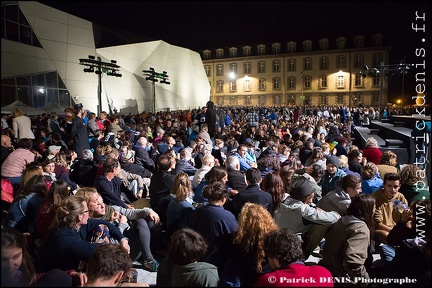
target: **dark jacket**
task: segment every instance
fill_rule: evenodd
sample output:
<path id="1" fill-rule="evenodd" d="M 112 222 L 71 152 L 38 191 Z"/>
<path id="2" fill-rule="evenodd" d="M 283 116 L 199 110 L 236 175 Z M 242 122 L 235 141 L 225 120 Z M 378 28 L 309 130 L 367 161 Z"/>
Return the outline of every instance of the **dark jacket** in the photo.
<path id="1" fill-rule="evenodd" d="M 71 172 L 69 178 L 77 184 L 84 187 L 91 187 L 94 185 L 94 181 L 96 177 L 96 173 L 98 169 L 98 166 L 95 161 L 85 160 L 80 159 L 76 162 L 75 162 L 73 166 L 73 170 Z"/>
<path id="2" fill-rule="evenodd" d="M 71 125 L 70 136 L 73 140 L 73 150 L 77 153 L 78 157 L 82 157 L 82 151 L 85 149 L 90 149 L 90 147 L 88 139 L 89 138 L 88 131 L 84 122 L 82 118 L 81 118 L 77 116 L 73 119 L 73 121 Z"/>
<path id="3" fill-rule="evenodd" d="M 245 176 L 241 171 L 237 170 L 230 170 L 232 169 L 228 170 L 228 180 L 227 185 L 233 189 L 239 191 L 239 192 L 242 191 L 247 188 L 247 184 L 245 178 Z"/>
<path id="4" fill-rule="evenodd" d="M 210 136 L 210 137 L 214 139 L 216 132 L 217 122 L 216 111 L 214 107 L 214 102 L 210 101 L 209 101 L 207 103 L 207 109 L 205 117 L 205 122 L 208 126 L 208 132 Z"/>
<path id="5" fill-rule="evenodd" d="M 241 210 L 245 203 L 249 202 L 251 203 L 260 204 L 266 208 L 270 213 L 273 208 L 273 202 L 271 194 L 265 191 L 261 190 L 259 186 L 255 184 L 251 185 L 248 185 L 246 189 L 237 194 L 232 197 L 233 201 L 231 201 L 231 206 L 225 207 L 230 210 L 237 218 Z"/>
<path id="6" fill-rule="evenodd" d="M 148 170 L 153 173 L 155 172 L 155 163 L 150 157 L 148 152 L 141 146 L 135 145 L 134 147 L 133 145 L 133 150 L 136 152 L 135 157 L 135 164 L 141 165 Z"/>
<path id="7" fill-rule="evenodd" d="M 170 188 L 173 186 L 176 176 L 169 171 L 163 170 L 158 170 L 151 178 L 151 182 L 149 188 L 150 200 L 150 204 L 153 210 L 157 212 L 161 218 L 161 222 L 166 223 L 166 215 L 169 203 L 171 198 L 170 193 Z"/>
<path id="8" fill-rule="evenodd" d="M 134 163 L 128 162 L 126 163 L 121 163 L 121 165 L 122 169 L 130 173 L 139 175 L 144 178 L 150 178 L 152 174 L 151 172 L 142 166 Z"/>
<path id="9" fill-rule="evenodd" d="M 195 172 L 199 169 L 195 167 L 190 163 L 190 162 L 183 158 L 184 159 L 180 159 L 176 164 L 175 169 L 173 173 L 174 174 L 176 175 L 182 172 L 184 172 L 188 174 L 190 176 L 194 176 Z"/>
<path id="10" fill-rule="evenodd" d="M 121 197 L 121 189 L 122 181 L 119 177 L 114 177 L 110 182 L 105 175 L 100 175 L 95 179 L 94 186 L 98 191 L 101 195 L 105 204 L 112 205 L 116 205 L 124 208 L 128 208 L 128 207 Z"/>
<path id="11" fill-rule="evenodd" d="M 87 225 L 82 225 L 78 232 L 74 229 L 65 227 L 57 228 L 50 231 L 41 245 L 37 261 L 37 272 L 46 272 L 52 269 L 57 268 L 63 270 L 69 270 L 73 269 L 78 270 L 80 261 L 88 261 L 93 253 L 99 245 L 104 245 L 97 243 L 92 243 L 89 241 L 95 228 L 102 223 L 107 226 L 109 230 L 111 239 L 112 238 L 119 241 L 125 237 L 117 227 L 105 220 L 93 219 L 88 219 Z"/>

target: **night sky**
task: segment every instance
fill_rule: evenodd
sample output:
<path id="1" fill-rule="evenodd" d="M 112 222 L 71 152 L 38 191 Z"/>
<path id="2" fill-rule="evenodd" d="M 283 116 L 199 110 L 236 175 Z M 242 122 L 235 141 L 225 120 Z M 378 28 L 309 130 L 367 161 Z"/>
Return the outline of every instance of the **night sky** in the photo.
<path id="1" fill-rule="evenodd" d="M 405 58 L 405 63 L 419 64 L 423 62 L 423 58 L 415 55 L 415 48 L 424 48 L 428 51 L 426 62 L 430 65 L 431 20 L 431 1 L 287 1 L 119 1 L 39 1 L 39 2 L 103 26 L 130 32 L 196 51 L 224 47 L 248 45 L 252 46 L 262 43 L 278 42 L 283 44 L 291 40 L 299 42 L 308 39 L 315 41 L 326 36 L 334 46 L 336 37 L 343 36 L 349 41 L 356 35 L 363 35 L 367 38 L 376 33 L 384 34 L 384 44 L 393 47 L 390 51 L 390 64 L 397 64 Z M 391 76 L 390 81 L 390 95 L 401 96 L 401 76 Z M 414 70 L 410 69 L 404 80 L 405 95 L 414 93 Z M 410 27 L 413 22 L 418 23 L 418 27 L 426 24 L 426 33 L 416 32 Z M 426 13 L 426 21 L 415 20 L 415 11 Z M 430 83 L 430 67 L 426 68 L 426 73 Z"/>

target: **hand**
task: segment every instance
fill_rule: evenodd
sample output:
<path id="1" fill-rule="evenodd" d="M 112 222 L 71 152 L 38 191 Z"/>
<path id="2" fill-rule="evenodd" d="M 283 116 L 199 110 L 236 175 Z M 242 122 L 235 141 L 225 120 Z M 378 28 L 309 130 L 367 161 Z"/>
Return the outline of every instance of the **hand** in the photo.
<path id="1" fill-rule="evenodd" d="M 407 222 L 411 221 L 413 217 L 411 209 L 405 209 L 401 214 L 401 220 L 407 223 Z"/>
<path id="2" fill-rule="evenodd" d="M 129 209 L 134 209 L 133 205 L 129 204 L 126 204 Z"/>
<path id="3" fill-rule="evenodd" d="M 87 283 L 88 279 L 86 274 L 85 273 L 77 272 L 73 272 L 69 274 L 71 275 L 74 286 L 83 287 Z"/>
<path id="4" fill-rule="evenodd" d="M 119 223 L 127 223 L 127 217 L 125 215 L 121 214 L 120 213 L 119 219 Z"/>
<path id="5" fill-rule="evenodd" d="M 129 255 L 130 253 L 130 247 L 128 241 L 128 239 L 127 238 L 123 238 L 120 242 L 120 244 L 128 253 Z"/>
<path id="6" fill-rule="evenodd" d="M 113 222 L 117 220 L 119 220 L 120 216 L 120 213 L 118 211 L 114 211 L 111 217 L 110 221 Z"/>
<path id="7" fill-rule="evenodd" d="M 148 217 L 153 220 L 155 224 L 158 224 L 160 222 L 160 218 L 159 216 L 154 210 L 150 209 L 148 213 Z"/>
<path id="8" fill-rule="evenodd" d="M 239 193 L 239 191 L 234 189 L 233 189 L 230 191 L 231 195 L 235 195 Z"/>

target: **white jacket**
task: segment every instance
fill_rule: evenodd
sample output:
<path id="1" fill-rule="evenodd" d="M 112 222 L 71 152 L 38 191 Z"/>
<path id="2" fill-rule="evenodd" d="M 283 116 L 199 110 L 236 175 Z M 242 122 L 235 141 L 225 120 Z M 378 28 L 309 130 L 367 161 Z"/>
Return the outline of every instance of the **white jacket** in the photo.
<path id="1" fill-rule="evenodd" d="M 27 116 L 23 115 L 18 117 L 13 118 L 12 123 L 13 128 L 14 132 L 14 136 L 17 140 L 27 138 L 31 139 L 35 139 L 34 133 L 32 132 L 31 127 L 31 119 Z"/>

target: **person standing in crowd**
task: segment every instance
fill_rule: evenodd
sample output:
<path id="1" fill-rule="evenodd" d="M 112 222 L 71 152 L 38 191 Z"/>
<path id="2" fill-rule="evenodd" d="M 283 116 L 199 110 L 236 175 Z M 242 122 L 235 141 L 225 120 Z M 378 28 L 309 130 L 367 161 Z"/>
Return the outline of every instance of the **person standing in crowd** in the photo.
<path id="1" fill-rule="evenodd" d="M 208 101 L 206 105 L 207 108 L 205 116 L 205 123 L 207 124 L 208 128 L 208 132 L 210 136 L 211 140 L 215 138 L 217 123 L 217 117 L 216 113 L 215 106 L 214 102 L 210 101 Z M 207 143 L 210 144 L 212 143 Z"/>
<path id="2" fill-rule="evenodd" d="M 89 141 L 88 140 L 89 136 L 88 131 L 83 119 L 86 117 L 86 112 L 83 107 L 81 103 L 79 103 L 74 106 L 75 111 L 75 115 L 73 118 L 70 130 L 70 136 L 73 140 L 73 150 L 77 153 L 77 157 L 80 158 L 82 157 L 82 153 L 84 149 L 90 149 Z"/>
<path id="3" fill-rule="evenodd" d="M 301 242 L 291 230 L 287 228 L 282 228 L 277 230 L 271 231 L 265 236 L 264 243 L 264 251 L 272 271 L 261 275 L 253 286 L 258 287 L 334 287 L 333 283 L 327 280 L 332 278 L 330 271 L 319 265 L 306 265 L 301 246 Z M 269 279 L 302 279 L 300 278 L 311 279 L 306 283 L 287 283 L 284 281 L 277 281 L 273 282 Z"/>
<path id="4" fill-rule="evenodd" d="M 19 109 L 15 109 L 14 112 L 14 119 L 13 117 L 12 123 L 14 134 L 15 139 L 19 140 L 27 138 L 35 140 L 35 136 L 32 130 L 32 125 L 31 120 L 28 116 L 24 115 L 23 111 Z"/>

